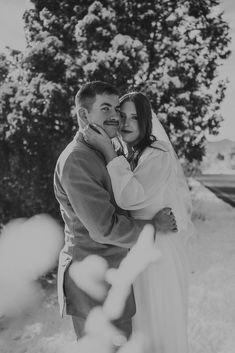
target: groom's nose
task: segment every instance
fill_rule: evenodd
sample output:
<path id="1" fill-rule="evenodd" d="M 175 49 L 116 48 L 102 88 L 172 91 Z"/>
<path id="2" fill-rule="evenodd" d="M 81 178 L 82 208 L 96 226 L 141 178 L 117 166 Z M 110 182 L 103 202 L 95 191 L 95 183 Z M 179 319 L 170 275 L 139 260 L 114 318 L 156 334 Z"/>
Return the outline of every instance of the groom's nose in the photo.
<path id="1" fill-rule="evenodd" d="M 110 118 L 109 119 L 118 121 L 119 123 L 121 119 L 120 120 L 120 116 L 119 111 L 118 113 L 115 109 L 111 114 Z"/>
<path id="2" fill-rule="evenodd" d="M 112 113 L 111 119 L 112 118 L 118 121 L 120 120 L 120 116 L 116 111 L 113 115 Z"/>

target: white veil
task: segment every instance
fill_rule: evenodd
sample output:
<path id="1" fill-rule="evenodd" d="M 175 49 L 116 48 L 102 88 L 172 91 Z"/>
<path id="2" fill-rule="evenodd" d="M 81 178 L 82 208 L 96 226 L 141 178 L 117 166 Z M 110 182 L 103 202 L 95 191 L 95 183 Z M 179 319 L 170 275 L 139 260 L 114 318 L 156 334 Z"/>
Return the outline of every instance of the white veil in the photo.
<path id="1" fill-rule="evenodd" d="M 152 110 L 152 135 L 154 136 L 159 140 L 169 143 L 171 145 L 172 149 L 173 147 L 166 133 L 166 132 L 161 123 L 157 117 L 157 115 Z"/>
<path id="2" fill-rule="evenodd" d="M 189 218 L 189 223 L 191 223 L 190 219 L 191 217 L 192 211 L 192 207 L 191 198 L 189 190 L 188 185 L 183 169 L 175 151 L 170 141 L 164 128 L 154 112 L 152 110 L 152 135 L 156 137 L 156 139 L 160 141 L 164 141 L 168 145 L 169 149 L 169 151 L 171 154 L 175 168 L 176 173 L 177 183 L 180 195 L 183 200 L 185 208 L 187 214 L 187 218 Z"/>

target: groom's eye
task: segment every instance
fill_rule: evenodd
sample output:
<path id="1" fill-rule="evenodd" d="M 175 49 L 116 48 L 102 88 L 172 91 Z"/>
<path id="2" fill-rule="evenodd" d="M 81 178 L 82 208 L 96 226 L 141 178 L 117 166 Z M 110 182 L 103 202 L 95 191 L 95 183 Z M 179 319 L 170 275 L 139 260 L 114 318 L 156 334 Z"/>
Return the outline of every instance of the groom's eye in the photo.
<path id="1" fill-rule="evenodd" d="M 111 109 L 107 106 L 105 107 L 104 108 L 103 106 L 102 111 L 107 112 Z"/>

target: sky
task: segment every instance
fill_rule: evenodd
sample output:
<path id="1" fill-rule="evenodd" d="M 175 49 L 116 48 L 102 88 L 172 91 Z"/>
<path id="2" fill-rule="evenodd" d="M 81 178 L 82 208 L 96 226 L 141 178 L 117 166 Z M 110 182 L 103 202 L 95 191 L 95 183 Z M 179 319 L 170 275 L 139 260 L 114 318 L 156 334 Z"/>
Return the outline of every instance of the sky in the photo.
<path id="1" fill-rule="evenodd" d="M 227 87 L 226 96 L 221 106 L 221 112 L 225 121 L 221 125 L 219 136 L 208 136 L 208 140 L 215 141 L 227 138 L 235 141 L 235 0 L 221 0 L 221 8 L 225 11 L 224 18 L 228 21 L 231 30 L 230 33 L 232 38 L 231 47 L 230 46 L 232 53 L 229 59 L 224 62 L 220 70 L 220 78 L 229 78 L 229 83 Z M 7 46 L 11 47 L 11 48 L 23 50 L 25 46 L 25 42 L 22 15 L 26 9 L 32 7 L 32 6 L 29 0 L 0 0 L 0 51 L 3 50 Z"/>

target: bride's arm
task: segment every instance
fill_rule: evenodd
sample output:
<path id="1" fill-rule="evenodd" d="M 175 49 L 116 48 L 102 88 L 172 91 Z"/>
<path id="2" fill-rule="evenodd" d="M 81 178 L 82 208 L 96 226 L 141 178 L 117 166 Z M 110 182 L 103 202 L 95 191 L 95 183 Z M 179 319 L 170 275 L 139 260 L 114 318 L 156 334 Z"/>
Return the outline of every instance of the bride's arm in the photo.
<path id="1" fill-rule="evenodd" d="M 153 149 L 152 153 L 146 155 L 146 156 L 136 168 L 132 171 L 129 164 L 123 155 L 115 158 L 106 166 L 109 173 L 116 202 L 121 208 L 131 210 L 139 209 L 146 206 L 147 204 L 152 203 L 152 198 L 161 191 L 164 186 L 169 170 L 169 164 L 170 162 L 168 152 L 163 151 L 161 150 Z"/>

